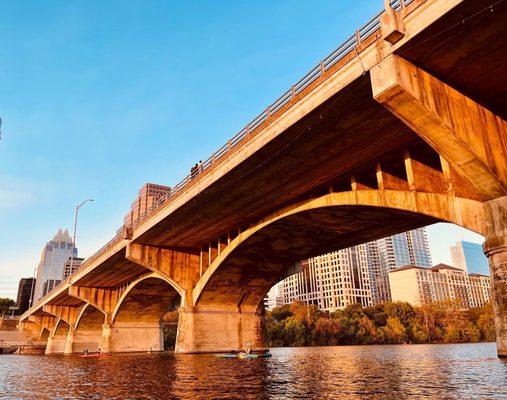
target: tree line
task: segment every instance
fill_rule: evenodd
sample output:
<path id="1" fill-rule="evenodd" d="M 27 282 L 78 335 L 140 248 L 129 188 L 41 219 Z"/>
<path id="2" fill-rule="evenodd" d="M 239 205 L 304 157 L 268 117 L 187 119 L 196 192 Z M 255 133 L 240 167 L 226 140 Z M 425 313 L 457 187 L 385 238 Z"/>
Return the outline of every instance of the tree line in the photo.
<path id="1" fill-rule="evenodd" d="M 10 315 L 11 314 L 11 310 L 10 312 L 9 307 L 13 306 L 16 304 L 15 301 L 9 298 L 0 298 L 0 316 L 6 315 Z"/>
<path id="2" fill-rule="evenodd" d="M 449 343 L 495 341 L 492 305 L 476 308 L 462 309 L 457 302 L 447 301 L 427 304 L 415 307 L 405 302 L 389 302 L 375 306 L 363 307 L 358 304 L 350 305 L 344 309 L 329 313 L 321 311 L 314 305 L 308 305 L 298 302 L 276 308 L 265 315 L 265 325 L 269 346 L 310 346 L 366 344 L 438 343 Z"/>

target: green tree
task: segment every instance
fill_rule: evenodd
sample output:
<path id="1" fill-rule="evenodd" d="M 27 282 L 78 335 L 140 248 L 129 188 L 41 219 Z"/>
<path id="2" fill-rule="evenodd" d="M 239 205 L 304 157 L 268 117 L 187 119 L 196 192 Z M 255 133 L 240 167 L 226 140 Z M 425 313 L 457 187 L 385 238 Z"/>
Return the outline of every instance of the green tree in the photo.
<path id="1" fill-rule="evenodd" d="M 318 310 L 314 305 L 308 306 L 300 302 L 277 308 L 265 314 L 265 321 L 268 343 L 272 346 L 332 345 L 345 344 L 401 343 L 412 342 L 417 343 L 440 342 L 475 342 L 481 340 L 494 341 L 495 337 L 493 321 L 493 313 L 491 305 L 474 309 L 464 310 L 458 302 L 447 301 L 427 304 L 417 307 L 401 302 L 389 303 L 363 308 L 358 304 L 350 305 L 344 309 L 329 314 Z"/>
<path id="2" fill-rule="evenodd" d="M 398 317 L 394 317 L 390 316 L 392 317 L 388 317 L 387 322 L 385 329 L 386 338 L 389 340 L 389 343 L 399 344 L 407 342 L 407 333 L 405 327 L 401 322 Z"/>
<path id="3" fill-rule="evenodd" d="M 493 311 L 491 303 L 487 306 L 482 308 L 482 314 L 478 317 L 477 322 L 477 327 L 479 328 L 481 335 L 481 339 L 485 341 L 492 342 L 496 341 L 496 336 L 495 332 Z"/>
<path id="4" fill-rule="evenodd" d="M 8 315 L 10 314 L 9 307 L 13 306 L 16 304 L 15 301 L 9 298 L 0 298 L 0 315 Z"/>
<path id="5" fill-rule="evenodd" d="M 290 346 L 298 347 L 306 345 L 305 338 L 305 326 L 303 322 L 297 319 L 293 315 L 285 320 L 285 329 L 286 343 Z"/>

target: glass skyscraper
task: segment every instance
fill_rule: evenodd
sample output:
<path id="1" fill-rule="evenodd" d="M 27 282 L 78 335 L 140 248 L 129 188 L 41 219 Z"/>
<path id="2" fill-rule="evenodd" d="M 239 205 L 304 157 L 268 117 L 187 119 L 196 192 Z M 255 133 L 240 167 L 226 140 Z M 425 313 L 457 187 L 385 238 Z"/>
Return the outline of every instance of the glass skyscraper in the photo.
<path id="1" fill-rule="evenodd" d="M 368 253 L 368 259 L 371 277 L 372 297 L 374 303 L 380 303 L 392 300 L 391 297 L 388 272 L 408 265 L 426 268 L 430 268 L 432 265 L 427 236 L 425 228 L 419 228 L 417 229 L 405 232 L 371 242 L 367 243 Z"/>
<path id="2" fill-rule="evenodd" d="M 47 243 L 42 252 L 41 259 L 38 265 L 37 270 L 36 282 L 33 297 L 33 302 L 35 302 L 45 295 L 63 279 L 64 267 L 66 262 L 70 257 L 73 252 L 73 257 L 77 257 L 77 249 L 74 245 L 70 236 L 67 230 L 63 231 L 60 229 L 52 240 Z"/>
<path id="3" fill-rule="evenodd" d="M 489 267 L 488 260 L 484 253 L 482 246 L 480 244 L 464 241 L 459 241 L 456 245 L 450 247 L 452 263 L 455 268 L 458 268 L 469 274 L 474 273 L 485 275 L 489 275 Z"/>

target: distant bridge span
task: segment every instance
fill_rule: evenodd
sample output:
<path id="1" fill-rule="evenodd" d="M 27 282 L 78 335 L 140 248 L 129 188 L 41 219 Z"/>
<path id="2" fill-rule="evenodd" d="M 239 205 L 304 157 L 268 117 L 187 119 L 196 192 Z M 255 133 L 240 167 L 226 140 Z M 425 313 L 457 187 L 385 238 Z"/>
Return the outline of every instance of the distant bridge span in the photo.
<path id="1" fill-rule="evenodd" d="M 183 180 L 163 199 L 83 264 L 82 268 L 22 315 L 20 327 L 48 340 L 46 353 L 74 353 L 86 348 L 114 352 L 163 349 L 160 320 L 167 307 L 179 305 L 179 321 L 176 351 L 183 353 L 224 351 L 241 348 L 249 341 L 257 349 L 265 348 L 260 303 L 271 286 L 298 260 L 441 221 L 454 223 L 482 234 L 486 240 L 484 248 L 491 264 L 498 356 L 507 356 L 507 138 L 506 131 L 507 91 L 507 13 L 504 1 L 482 0 L 404 0 L 385 5 L 385 11 L 370 21 L 203 163 L 198 173 Z"/>

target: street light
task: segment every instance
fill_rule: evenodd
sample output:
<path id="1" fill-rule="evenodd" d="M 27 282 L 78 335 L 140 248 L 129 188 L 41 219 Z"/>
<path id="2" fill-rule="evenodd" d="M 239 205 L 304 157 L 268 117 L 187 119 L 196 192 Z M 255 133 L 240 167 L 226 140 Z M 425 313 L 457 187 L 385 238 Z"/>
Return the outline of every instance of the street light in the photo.
<path id="1" fill-rule="evenodd" d="M 29 303 L 29 308 L 31 308 L 33 304 L 34 288 L 36 280 L 36 271 L 38 268 L 39 267 L 35 267 L 34 270 L 33 278 L 31 287 Z"/>
<path id="2" fill-rule="evenodd" d="M 76 239 L 77 222 L 79 209 L 85 204 L 85 203 L 95 201 L 92 199 L 87 199 L 82 202 L 76 206 L 75 215 L 74 227 L 73 236 L 73 246 L 77 248 L 75 243 Z M 71 250 L 70 267 L 71 271 L 73 267 L 73 261 L 74 257 L 73 256 L 73 252 L 74 248 L 72 248 Z"/>

